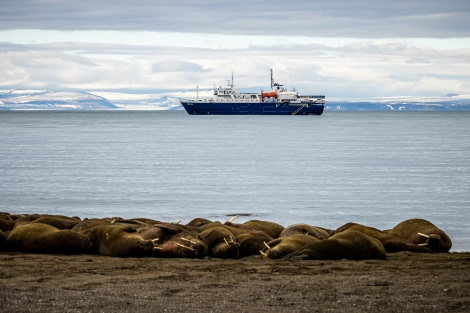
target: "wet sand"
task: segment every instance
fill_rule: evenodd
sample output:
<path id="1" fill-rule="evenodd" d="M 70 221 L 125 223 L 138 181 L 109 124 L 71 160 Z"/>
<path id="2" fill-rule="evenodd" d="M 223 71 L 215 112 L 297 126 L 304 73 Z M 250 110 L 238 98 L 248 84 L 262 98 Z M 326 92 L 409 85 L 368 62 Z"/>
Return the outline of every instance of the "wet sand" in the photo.
<path id="1" fill-rule="evenodd" d="M 0 312 L 220 312 L 439 312 L 470 312 L 470 253 L 423 254 L 404 252 L 387 254 L 387 260 L 341 261 L 310 261 L 269 260 L 252 257 L 236 260 L 226 260 L 210 258 L 198 259 L 138 258 L 117 258 L 93 255 L 55 255 L 0 252 Z"/>

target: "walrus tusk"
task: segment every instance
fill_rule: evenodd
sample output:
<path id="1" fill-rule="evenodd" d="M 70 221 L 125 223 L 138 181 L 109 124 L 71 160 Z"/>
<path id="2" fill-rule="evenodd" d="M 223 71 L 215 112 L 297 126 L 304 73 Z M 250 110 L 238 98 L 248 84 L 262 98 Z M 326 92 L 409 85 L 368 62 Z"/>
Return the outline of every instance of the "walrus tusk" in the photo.
<path id="1" fill-rule="evenodd" d="M 417 234 L 425 238 L 429 238 L 429 235 L 428 235 L 418 232 Z"/>
<path id="2" fill-rule="evenodd" d="M 428 246 L 428 243 L 420 243 L 422 244 L 418 244 L 418 246 Z"/>
<path id="3" fill-rule="evenodd" d="M 153 250 L 161 250 L 164 248 L 160 247 L 154 247 Z"/>
<path id="4" fill-rule="evenodd" d="M 154 242 L 159 241 L 159 238 L 154 238 L 156 239 L 151 239 L 152 243 L 156 243 Z"/>
<path id="5" fill-rule="evenodd" d="M 181 220 L 178 221 L 170 223 L 172 224 L 176 224 L 177 225 L 181 223 Z"/>
<path id="6" fill-rule="evenodd" d="M 266 246 L 268 250 L 271 250 L 271 248 L 264 240 L 263 242 L 265 246 Z"/>
<path id="7" fill-rule="evenodd" d="M 190 243 L 193 245 L 197 245 L 195 244 L 197 243 L 189 239 L 182 237 L 181 238 L 181 239 Z"/>
<path id="8" fill-rule="evenodd" d="M 229 246 L 229 244 L 227 240 L 224 238 L 226 237 L 223 238 L 227 246 Z"/>
<path id="9" fill-rule="evenodd" d="M 235 215 L 226 222 L 232 222 L 240 216 L 241 215 Z"/>
<path id="10" fill-rule="evenodd" d="M 189 250 L 194 252 L 196 250 L 190 247 L 184 246 L 184 245 L 174 241 L 169 241 L 172 243 L 176 244 L 176 245 Z"/>
<path id="11" fill-rule="evenodd" d="M 268 255 L 262 251 L 260 249 L 260 254 L 264 256 L 264 257 L 268 257 Z"/>

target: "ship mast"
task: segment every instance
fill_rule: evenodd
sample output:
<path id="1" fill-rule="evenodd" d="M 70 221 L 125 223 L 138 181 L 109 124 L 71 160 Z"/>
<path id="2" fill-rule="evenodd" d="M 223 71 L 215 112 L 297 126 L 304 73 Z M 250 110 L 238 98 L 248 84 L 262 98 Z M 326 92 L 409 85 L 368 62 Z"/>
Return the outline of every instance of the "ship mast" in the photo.
<path id="1" fill-rule="evenodd" d="M 274 82 L 273 77 L 273 69 L 270 70 L 271 76 L 271 89 L 273 89 Z"/>
<path id="2" fill-rule="evenodd" d="M 234 86 L 234 78 L 233 71 L 232 69 L 232 73 L 231 84 L 229 85 L 233 90 Z"/>

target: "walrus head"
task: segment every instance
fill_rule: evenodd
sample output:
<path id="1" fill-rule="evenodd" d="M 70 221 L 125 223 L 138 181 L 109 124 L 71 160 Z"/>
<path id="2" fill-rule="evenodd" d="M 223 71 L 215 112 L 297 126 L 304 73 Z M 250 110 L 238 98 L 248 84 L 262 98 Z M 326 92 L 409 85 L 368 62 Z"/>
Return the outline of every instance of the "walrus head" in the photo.
<path id="1" fill-rule="evenodd" d="M 443 245 L 443 241 L 441 236 L 437 234 L 429 234 L 429 235 L 421 233 L 417 234 L 425 238 L 426 240 L 425 244 L 421 244 L 425 246 L 426 246 L 431 250 L 434 252 L 446 252 L 449 250 Z"/>

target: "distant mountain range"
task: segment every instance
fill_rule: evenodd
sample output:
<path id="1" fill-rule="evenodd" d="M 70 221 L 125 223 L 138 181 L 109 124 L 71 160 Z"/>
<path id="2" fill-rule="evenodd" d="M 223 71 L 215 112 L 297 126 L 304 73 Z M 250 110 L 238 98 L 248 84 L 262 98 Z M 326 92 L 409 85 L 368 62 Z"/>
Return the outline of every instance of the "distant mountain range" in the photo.
<path id="1" fill-rule="evenodd" d="M 325 106 L 325 110 L 338 111 L 470 111 L 470 97 L 461 97 L 457 95 L 453 96 L 447 96 L 435 98 L 402 97 L 398 98 L 387 98 L 363 100 L 328 100 Z"/>
<path id="2" fill-rule="evenodd" d="M 105 91 L 90 92 L 52 91 L 36 90 L 0 90 L 0 110 L 113 110 L 117 109 L 126 110 L 183 110 L 179 98 L 196 98 L 196 93 L 185 91 L 176 91 L 152 93 L 103 92 Z M 470 111 L 470 96 L 463 96 L 455 94 L 451 94 L 441 97 L 400 97 L 376 98 L 364 100 L 352 99 L 327 99 L 325 111 Z M 204 91 L 199 91 L 199 97 L 210 97 L 212 93 L 211 89 Z"/>
<path id="3" fill-rule="evenodd" d="M 13 91 L 0 92 L 0 110 L 92 110 L 115 109 L 118 107 L 102 97 L 86 92 L 43 91 L 32 90 L 11 90 Z"/>

